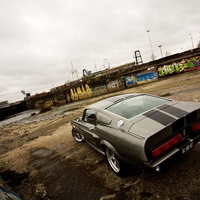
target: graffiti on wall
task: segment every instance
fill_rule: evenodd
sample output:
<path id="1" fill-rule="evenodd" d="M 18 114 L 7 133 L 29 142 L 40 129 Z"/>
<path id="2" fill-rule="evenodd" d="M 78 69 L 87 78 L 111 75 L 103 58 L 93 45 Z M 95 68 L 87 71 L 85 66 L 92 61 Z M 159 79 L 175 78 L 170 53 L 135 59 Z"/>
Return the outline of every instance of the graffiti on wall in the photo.
<path id="1" fill-rule="evenodd" d="M 74 100 L 83 99 L 91 96 L 92 94 L 92 92 L 89 86 L 87 85 L 89 84 L 84 84 L 86 85 L 79 86 L 75 88 L 71 88 L 70 91 L 71 99 Z"/>
<path id="2" fill-rule="evenodd" d="M 119 79 L 112 80 L 107 83 L 107 86 L 103 84 L 104 85 L 101 85 L 92 89 L 92 94 L 102 91 L 103 88 L 104 92 L 106 92 L 108 90 L 119 89 L 123 87 L 129 87 L 138 84 L 154 80 L 158 78 L 157 72 L 156 72 L 154 68 L 154 70 L 148 71 L 146 71 L 142 73 L 132 75 L 124 76 L 123 76 Z"/>
<path id="3" fill-rule="evenodd" d="M 104 83 L 103 85 L 101 85 L 91 88 L 92 94 L 96 94 L 103 93 L 107 91 L 107 87 Z"/>
<path id="4" fill-rule="evenodd" d="M 124 77 L 125 85 L 127 86 L 131 86 L 136 84 L 136 77 L 134 76 L 126 76 L 128 77 Z"/>
<path id="5" fill-rule="evenodd" d="M 158 75 L 157 77 L 157 72 L 155 71 L 149 71 L 151 72 L 140 73 L 136 75 L 136 80 L 138 84 L 140 84 L 146 82 L 151 81 L 156 79 L 157 81 Z"/>
<path id="6" fill-rule="evenodd" d="M 120 79 L 116 79 L 111 81 L 107 84 L 107 88 L 110 89 L 115 89 L 119 88 L 123 86 L 121 80 Z"/>
<path id="7" fill-rule="evenodd" d="M 126 76 L 123 76 L 114 80 L 109 81 L 107 84 L 103 83 L 94 87 L 89 88 L 88 84 L 76 87 L 70 89 L 70 93 L 72 100 L 77 100 L 86 98 L 89 96 L 96 96 L 94 95 L 105 93 L 111 90 L 117 90 L 124 87 L 130 87 L 137 84 L 141 84 L 146 82 L 154 80 L 158 78 L 157 71 L 156 73 L 155 68 L 152 69 L 154 70 L 148 70 L 142 73 L 135 74 Z"/>
<path id="8" fill-rule="evenodd" d="M 163 77 L 169 75 L 181 73 L 194 70 L 200 70 L 200 56 L 196 56 L 188 59 L 184 59 L 180 62 L 175 63 L 175 62 L 169 65 L 165 65 L 158 68 L 158 73 L 159 77 Z"/>
<path id="9" fill-rule="evenodd" d="M 90 88 L 87 84 L 84 86 L 80 86 L 75 88 L 71 88 L 70 91 L 71 96 L 72 100 L 76 100 L 85 98 L 89 96 L 94 96 L 98 94 L 105 93 L 110 90 L 117 90 L 124 87 L 128 87 L 132 86 L 136 84 L 139 84 L 156 79 L 157 79 L 157 72 L 155 71 L 147 71 L 145 72 L 129 76 L 124 76 L 119 79 L 112 80 L 106 84 L 101 83 L 103 84 Z"/>

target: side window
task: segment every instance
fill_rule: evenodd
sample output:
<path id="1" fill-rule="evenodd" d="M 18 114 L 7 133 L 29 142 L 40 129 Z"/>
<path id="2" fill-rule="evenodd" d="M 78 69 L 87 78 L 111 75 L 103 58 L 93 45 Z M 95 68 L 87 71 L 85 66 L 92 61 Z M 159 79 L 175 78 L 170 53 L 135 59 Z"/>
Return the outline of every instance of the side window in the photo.
<path id="1" fill-rule="evenodd" d="M 94 111 L 89 109 L 88 109 L 84 111 L 83 121 L 84 121 L 91 124 L 95 125 L 96 121 L 96 116 Z"/>

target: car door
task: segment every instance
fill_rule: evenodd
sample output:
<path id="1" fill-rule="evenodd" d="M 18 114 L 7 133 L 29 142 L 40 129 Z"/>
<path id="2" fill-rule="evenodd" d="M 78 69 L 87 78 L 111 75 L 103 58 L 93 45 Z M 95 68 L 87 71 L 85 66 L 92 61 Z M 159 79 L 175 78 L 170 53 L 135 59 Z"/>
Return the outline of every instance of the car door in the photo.
<path id="1" fill-rule="evenodd" d="M 96 114 L 94 110 L 90 109 L 86 109 L 84 112 L 82 119 L 82 132 L 83 130 L 82 134 L 84 137 L 84 139 L 93 144 L 95 144 L 95 140 L 96 136 L 95 132 L 96 122 Z"/>

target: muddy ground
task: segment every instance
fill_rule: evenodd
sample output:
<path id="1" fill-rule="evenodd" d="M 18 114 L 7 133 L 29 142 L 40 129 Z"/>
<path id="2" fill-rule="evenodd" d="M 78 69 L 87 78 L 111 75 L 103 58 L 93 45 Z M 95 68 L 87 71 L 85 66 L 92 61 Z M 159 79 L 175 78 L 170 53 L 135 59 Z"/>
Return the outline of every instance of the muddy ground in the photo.
<path id="1" fill-rule="evenodd" d="M 200 101 L 200 71 L 196 71 L 179 75 L 142 85 L 118 92 L 100 96 L 55 108 L 45 113 L 31 116 L 16 123 L 0 126 L 0 175 L 13 191 L 17 192 L 25 200 L 65 200 L 76 199 L 105 200 L 110 199 L 153 200 L 157 199 L 168 200 L 189 200 L 200 199 L 200 142 L 190 151 L 181 157 L 177 158 L 159 172 L 151 171 L 145 169 L 139 171 L 133 167 L 129 175 L 123 178 L 118 177 L 112 172 L 107 163 L 105 158 L 85 143 L 78 144 L 72 139 L 71 132 L 70 120 L 82 114 L 83 109 L 89 104 L 109 96 L 121 93 L 142 92 L 158 95 L 165 96 L 170 99 L 188 101 Z"/>

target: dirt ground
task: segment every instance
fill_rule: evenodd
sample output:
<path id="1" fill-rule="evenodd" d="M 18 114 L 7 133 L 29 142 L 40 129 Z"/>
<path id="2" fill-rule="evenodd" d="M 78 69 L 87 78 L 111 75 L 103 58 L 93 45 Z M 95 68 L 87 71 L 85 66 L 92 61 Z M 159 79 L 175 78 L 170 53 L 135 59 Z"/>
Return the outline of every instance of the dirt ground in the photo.
<path id="1" fill-rule="evenodd" d="M 13 191 L 18 193 L 25 200 L 77 200 L 81 199 L 100 200 L 116 199 L 137 200 L 194 200 L 200 199 L 200 142 L 190 151 L 181 157 L 175 159 L 158 173 L 157 172 L 144 169 L 140 171 L 133 168 L 129 175 L 123 178 L 118 177 L 112 172 L 103 156 L 97 152 L 86 143 L 76 143 L 71 136 L 71 128 L 70 121 L 76 117 L 81 115 L 84 108 L 89 104 L 109 96 L 125 93 L 137 92 L 148 93 L 167 97 L 174 100 L 193 101 L 200 101 L 200 70 L 171 77 L 162 80 L 145 84 L 118 92 L 100 96 L 55 108 L 45 113 L 32 116 L 15 123 L 0 126 L 0 175 Z"/>

